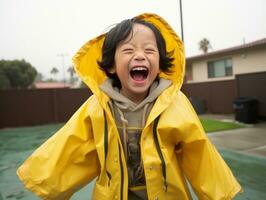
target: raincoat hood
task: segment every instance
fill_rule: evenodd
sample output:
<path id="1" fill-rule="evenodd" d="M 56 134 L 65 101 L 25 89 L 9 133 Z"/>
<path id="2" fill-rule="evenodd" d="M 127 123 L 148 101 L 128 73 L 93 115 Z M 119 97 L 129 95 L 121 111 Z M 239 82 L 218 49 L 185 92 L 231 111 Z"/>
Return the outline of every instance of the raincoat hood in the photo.
<path id="1" fill-rule="evenodd" d="M 97 62 L 101 60 L 102 54 L 102 48 L 106 33 L 105 33 L 87 42 L 76 54 L 73 58 L 74 67 L 76 71 L 83 81 L 86 83 L 93 93 L 97 95 L 97 96 L 102 95 L 99 87 L 107 78 L 105 72 L 101 70 Z M 170 26 L 164 19 L 159 16 L 155 14 L 144 13 L 135 17 L 136 18 L 141 19 L 153 24 L 159 29 L 165 40 L 166 44 L 166 48 L 167 52 L 173 52 L 172 58 L 174 58 L 173 65 L 171 68 L 172 72 L 171 74 L 167 74 L 161 71 L 160 76 L 164 78 L 169 79 L 180 89 L 182 85 L 185 68 L 185 62 L 184 49 L 183 44 L 180 39 L 174 31 Z"/>

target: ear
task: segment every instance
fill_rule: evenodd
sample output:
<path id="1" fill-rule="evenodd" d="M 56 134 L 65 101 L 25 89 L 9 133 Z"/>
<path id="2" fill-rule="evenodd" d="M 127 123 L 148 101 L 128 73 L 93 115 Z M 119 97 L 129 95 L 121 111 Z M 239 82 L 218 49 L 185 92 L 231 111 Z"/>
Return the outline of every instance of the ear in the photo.
<path id="1" fill-rule="evenodd" d="M 114 65 L 113 67 L 108 70 L 110 72 L 108 73 L 115 74 L 116 70 Z"/>

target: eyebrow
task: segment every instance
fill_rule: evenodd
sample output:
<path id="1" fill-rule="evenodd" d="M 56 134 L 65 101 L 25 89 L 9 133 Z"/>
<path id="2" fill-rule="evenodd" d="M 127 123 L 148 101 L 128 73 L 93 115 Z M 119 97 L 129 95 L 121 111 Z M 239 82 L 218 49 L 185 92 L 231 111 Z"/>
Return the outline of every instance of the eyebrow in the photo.
<path id="1" fill-rule="evenodd" d="M 149 45 L 153 45 L 158 46 L 156 40 L 155 42 L 151 41 L 148 41 L 143 43 L 145 45 L 143 46 Z M 124 41 L 120 43 L 119 46 L 124 45 L 129 45 L 136 46 L 133 44 L 129 41 L 126 42 Z"/>

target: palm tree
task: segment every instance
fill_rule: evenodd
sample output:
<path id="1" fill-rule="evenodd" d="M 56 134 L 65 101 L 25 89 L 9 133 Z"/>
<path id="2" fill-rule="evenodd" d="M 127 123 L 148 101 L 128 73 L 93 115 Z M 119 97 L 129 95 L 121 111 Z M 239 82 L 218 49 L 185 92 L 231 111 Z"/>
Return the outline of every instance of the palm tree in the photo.
<path id="1" fill-rule="evenodd" d="M 75 81 L 74 77 L 75 71 L 73 66 L 69 66 L 69 69 L 68 67 L 67 71 L 70 75 L 70 84 L 73 84 Z"/>
<path id="2" fill-rule="evenodd" d="M 53 67 L 50 72 L 54 77 L 55 81 L 56 79 L 56 75 L 58 74 L 59 70 L 55 67 Z"/>
<path id="3" fill-rule="evenodd" d="M 205 55 L 211 47 L 210 41 L 208 39 L 204 38 L 199 42 L 199 50 L 202 50 L 204 53 Z"/>

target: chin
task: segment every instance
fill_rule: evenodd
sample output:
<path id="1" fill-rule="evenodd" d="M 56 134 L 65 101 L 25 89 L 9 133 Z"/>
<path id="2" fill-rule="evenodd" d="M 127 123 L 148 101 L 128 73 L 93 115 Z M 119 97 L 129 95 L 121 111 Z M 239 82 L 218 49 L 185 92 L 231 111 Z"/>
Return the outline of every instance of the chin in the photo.
<path id="1" fill-rule="evenodd" d="M 147 86 L 140 88 L 136 88 L 132 89 L 132 92 L 137 93 L 135 94 L 140 94 L 147 93 L 149 89 L 149 87 L 145 87 Z"/>

